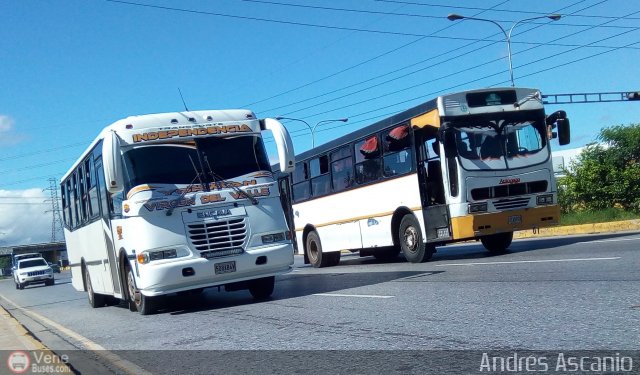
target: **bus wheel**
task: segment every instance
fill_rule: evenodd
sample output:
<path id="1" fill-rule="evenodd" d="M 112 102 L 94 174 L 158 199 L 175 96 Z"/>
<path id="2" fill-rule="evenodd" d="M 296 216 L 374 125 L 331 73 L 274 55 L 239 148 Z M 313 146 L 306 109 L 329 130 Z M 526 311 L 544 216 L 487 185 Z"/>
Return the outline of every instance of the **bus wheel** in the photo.
<path id="1" fill-rule="evenodd" d="M 398 228 L 398 243 L 402 252 L 407 260 L 412 263 L 421 263 L 430 259 L 434 251 L 433 246 L 424 244 L 419 224 L 416 218 L 412 215 L 405 215 L 402 219 Z"/>
<path id="2" fill-rule="evenodd" d="M 307 236 L 305 245 L 305 250 L 307 254 L 309 261 L 315 268 L 326 267 L 330 265 L 332 256 L 331 254 L 322 252 L 322 247 L 319 236 L 316 231 L 311 231 Z"/>
<path id="3" fill-rule="evenodd" d="M 272 294 L 274 289 L 275 281 L 275 276 L 270 276 L 272 277 L 268 277 L 257 279 L 251 281 L 249 286 L 249 290 L 254 299 L 259 300 L 264 300 L 269 298 Z"/>
<path id="4" fill-rule="evenodd" d="M 92 308 L 96 308 L 101 307 L 105 305 L 105 300 L 103 295 L 94 293 L 90 276 L 88 269 L 85 266 L 85 279 L 86 287 L 88 298 L 89 303 Z"/>
<path id="5" fill-rule="evenodd" d="M 144 296 L 137 288 L 135 284 L 135 279 L 131 267 L 127 267 L 127 289 L 129 297 L 129 306 L 130 310 L 139 312 L 142 315 L 147 315 L 152 314 L 155 310 L 153 297 Z"/>
<path id="6" fill-rule="evenodd" d="M 513 238 L 513 232 L 508 232 L 504 233 L 499 233 L 482 237 L 481 236 L 481 241 L 486 250 L 493 254 L 501 253 L 505 252 L 512 242 Z"/>

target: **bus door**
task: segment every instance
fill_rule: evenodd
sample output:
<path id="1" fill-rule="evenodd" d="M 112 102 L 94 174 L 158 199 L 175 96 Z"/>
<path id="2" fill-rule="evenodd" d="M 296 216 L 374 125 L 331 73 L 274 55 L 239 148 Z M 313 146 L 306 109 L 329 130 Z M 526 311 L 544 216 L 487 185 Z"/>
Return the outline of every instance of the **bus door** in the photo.
<path id="1" fill-rule="evenodd" d="M 280 177 L 278 180 L 279 193 L 282 206 L 284 211 L 286 222 L 288 226 L 291 237 L 294 247 L 295 254 L 297 251 L 297 245 L 296 236 L 293 217 L 292 200 L 291 190 L 290 179 L 289 175 L 285 175 L 284 177 Z"/>
<path id="2" fill-rule="evenodd" d="M 109 194 L 106 189 L 104 171 L 101 158 L 96 159 L 96 166 L 97 184 L 99 192 L 100 207 L 102 227 L 104 236 L 104 247 L 107 253 L 109 264 L 110 277 L 113 287 L 113 293 L 122 295 L 122 291 L 119 273 L 120 265 L 118 261 L 118 255 L 116 252 L 110 218 L 113 205 L 113 202 L 110 202 Z M 105 285 L 109 285 L 108 284 L 105 279 Z"/>
<path id="3" fill-rule="evenodd" d="M 443 182 L 442 163 L 440 156 L 440 145 L 437 139 L 435 131 L 429 131 L 431 127 L 424 127 L 426 128 L 418 131 L 423 134 L 416 133 L 416 142 L 418 157 L 418 176 L 420 183 L 420 190 L 424 219 L 427 242 L 437 242 L 449 239 L 451 238 L 449 227 L 449 214 L 445 196 L 445 191 Z"/>

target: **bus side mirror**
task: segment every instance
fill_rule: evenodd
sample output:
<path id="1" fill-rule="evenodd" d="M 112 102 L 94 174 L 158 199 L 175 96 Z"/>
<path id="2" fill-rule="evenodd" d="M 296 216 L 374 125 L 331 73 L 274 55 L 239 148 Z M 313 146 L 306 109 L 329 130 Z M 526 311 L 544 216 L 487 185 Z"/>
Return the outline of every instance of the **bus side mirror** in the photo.
<path id="1" fill-rule="evenodd" d="M 457 151 L 455 132 L 451 129 L 447 130 L 446 129 L 443 133 L 442 132 L 444 140 L 443 138 L 444 147 L 446 155 L 448 158 L 457 156 Z"/>
<path id="2" fill-rule="evenodd" d="M 562 119 L 558 119 L 556 123 L 557 127 L 558 139 L 560 145 L 566 145 L 570 143 L 570 122 L 568 118 L 564 118 Z"/>
<path id="3" fill-rule="evenodd" d="M 103 140 L 102 151 L 104 173 L 105 175 L 106 187 L 110 194 L 114 194 L 120 192 L 124 189 L 123 174 L 120 152 L 120 141 L 118 135 L 114 132 L 109 132 Z"/>
<path id="4" fill-rule="evenodd" d="M 286 128 L 277 120 L 269 118 L 261 119 L 261 128 L 264 130 L 271 130 L 277 148 L 280 171 L 284 173 L 291 173 L 295 168 L 295 156 L 291 138 Z"/>

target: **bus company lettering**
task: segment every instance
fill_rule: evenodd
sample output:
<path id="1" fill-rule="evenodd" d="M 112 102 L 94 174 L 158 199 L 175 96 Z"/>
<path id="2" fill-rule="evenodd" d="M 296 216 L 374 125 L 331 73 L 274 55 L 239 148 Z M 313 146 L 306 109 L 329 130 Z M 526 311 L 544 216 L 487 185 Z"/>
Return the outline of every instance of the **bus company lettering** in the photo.
<path id="1" fill-rule="evenodd" d="M 209 185 L 209 190 L 222 190 L 228 188 L 246 186 L 256 185 L 258 181 L 254 179 L 252 180 L 247 180 L 240 182 L 231 181 L 217 182 L 211 182 Z M 199 185 L 193 185 L 186 189 L 177 189 L 161 192 L 165 195 L 172 195 L 176 194 L 180 195 L 182 194 L 198 192 L 202 192 L 203 190 L 202 186 L 198 184 Z"/>
<path id="2" fill-rule="evenodd" d="M 257 188 L 245 190 L 246 193 L 251 196 L 254 197 L 269 196 L 270 194 L 270 189 L 267 187 L 263 187 L 261 188 Z M 236 192 L 232 192 L 234 193 L 230 193 L 233 198 L 237 200 L 246 198 L 243 194 Z"/>
<path id="3" fill-rule="evenodd" d="M 168 130 L 164 130 L 139 134 L 133 134 L 132 139 L 135 144 L 143 141 L 151 141 L 164 139 L 168 139 L 176 137 L 185 137 L 200 136 L 233 133 L 252 132 L 252 129 L 246 123 L 241 125 L 235 125 L 213 126 L 198 128 L 191 128 Z"/>
<path id="4" fill-rule="evenodd" d="M 519 178 L 503 178 L 505 179 L 500 179 L 499 183 L 500 185 L 507 184 L 515 184 L 520 182 L 522 180 Z"/>
<path id="5" fill-rule="evenodd" d="M 247 186 L 255 185 L 257 184 L 257 180 L 253 179 L 254 180 L 247 180 L 240 182 L 232 181 L 228 181 L 212 182 L 210 185 L 210 190 L 220 190 L 228 188 L 232 188 L 236 187 Z"/>
<path id="6" fill-rule="evenodd" d="M 178 201 L 174 200 L 165 200 L 149 202 L 145 203 L 144 206 L 147 210 L 151 211 L 158 210 L 156 211 L 179 207 L 191 206 L 195 205 L 195 198 L 188 198 L 186 199 L 182 199 Z"/>
<path id="7" fill-rule="evenodd" d="M 208 195 L 204 195 L 200 196 L 200 203 L 203 204 L 213 203 L 218 202 L 225 201 L 227 197 L 223 197 L 219 194 L 206 194 Z"/>

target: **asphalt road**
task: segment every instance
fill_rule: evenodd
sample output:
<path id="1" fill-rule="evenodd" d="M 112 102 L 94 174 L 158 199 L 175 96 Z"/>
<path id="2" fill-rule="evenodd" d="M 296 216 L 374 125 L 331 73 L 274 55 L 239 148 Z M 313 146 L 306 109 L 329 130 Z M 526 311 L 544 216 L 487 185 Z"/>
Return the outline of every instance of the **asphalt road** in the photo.
<path id="1" fill-rule="evenodd" d="M 10 279 L 0 281 L 0 303 L 49 347 L 57 351 L 103 348 L 159 374 L 176 364 L 175 357 L 168 363 L 155 356 L 132 359 L 131 352 L 143 357 L 150 350 L 390 350 L 516 350 L 583 350 L 587 349 L 636 350 L 640 341 L 640 233 L 628 233 L 514 241 L 509 253 L 491 257 L 478 242 L 442 247 L 429 263 L 411 264 L 401 259 L 385 263 L 370 257 L 344 255 L 338 267 L 315 269 L 302 263 L 302 257 L 296 257 L 294 272 L 278 277 L 273 299 L 255 304 L 247 291 L 227 292 L 210 289 L 195 297 L 170 296 L 164 299 L 161 310 L 156 315 L 140 316 L 121 306 L 90 309 L 84 293 L 75 291 L 71 286 L 68 273 L 57 274 L 56 286 L 31 286 L 19 292 Z"/>

